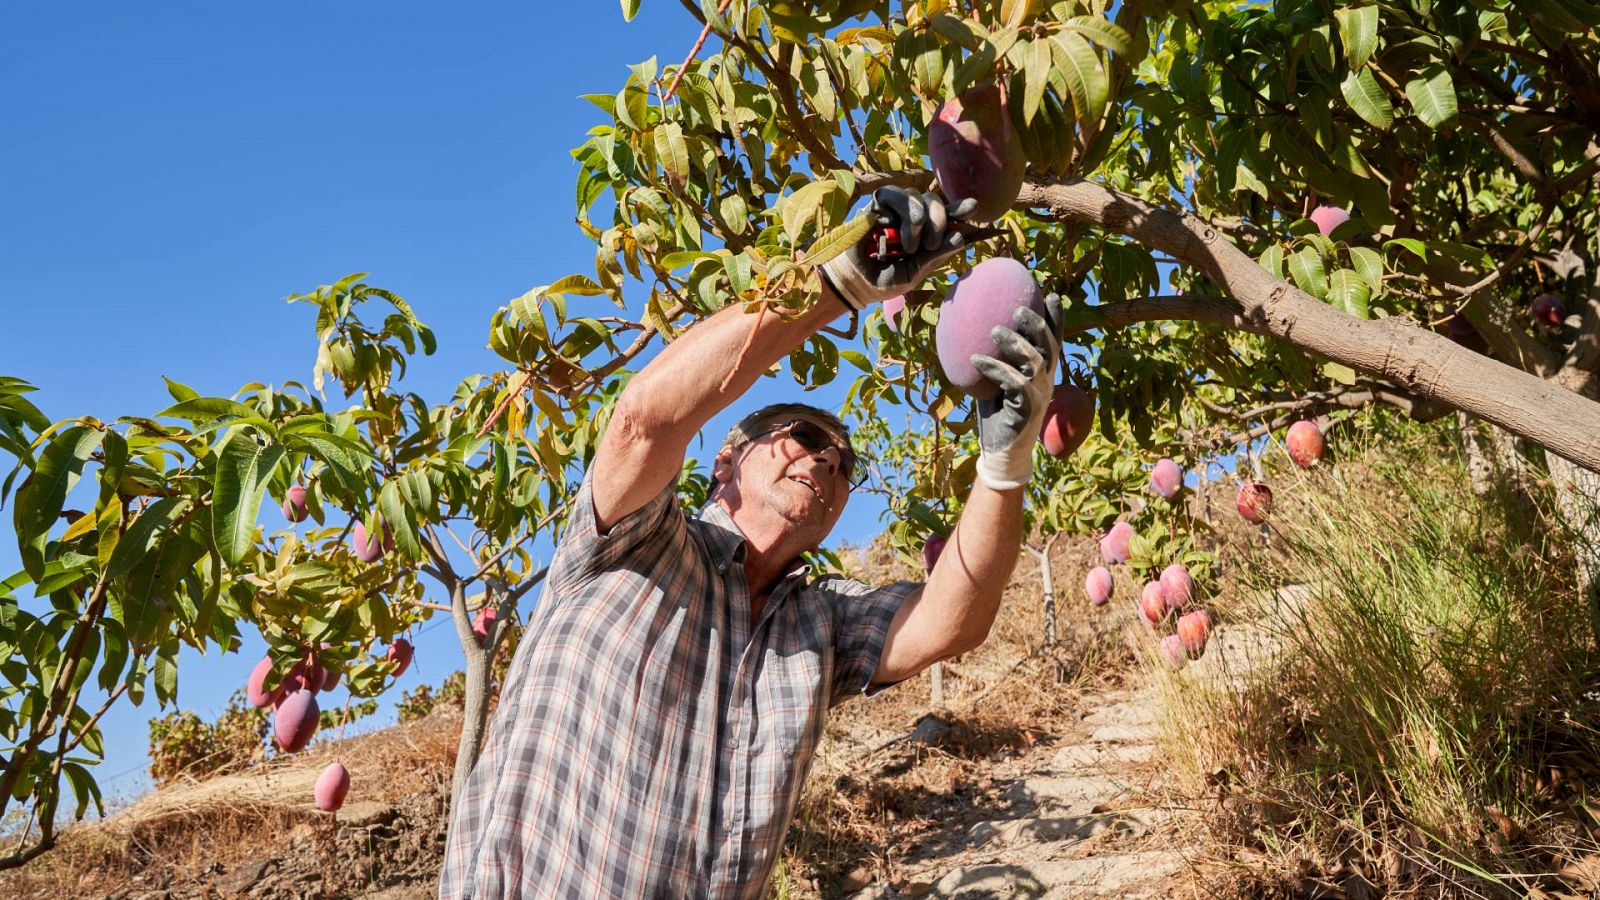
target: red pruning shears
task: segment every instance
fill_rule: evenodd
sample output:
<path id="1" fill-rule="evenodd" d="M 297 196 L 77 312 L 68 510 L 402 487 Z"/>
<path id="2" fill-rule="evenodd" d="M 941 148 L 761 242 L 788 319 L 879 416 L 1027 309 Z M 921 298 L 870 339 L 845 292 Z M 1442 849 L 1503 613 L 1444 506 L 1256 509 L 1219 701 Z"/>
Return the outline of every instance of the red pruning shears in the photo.
<path id="1" fill-rule="evenodd" d="M 867 251 L 867 256 L 872 259 L 899 259 L 908 255 L 904 249 L 898 227 L 886 225 L 877 225 L 868 232 L 869 247 Z"/>
<path id="2" fill-rule="evenodd" d="M 876 260 L 894 260 L 903 258 L 909 255 L 904 248 L 898 227 L 891 225 L 876 225 L 869 231 L 866 239 L 868 243 L 867 257 Z M 969 244 L 1002 234 L 999 229 L 991 227 L 974 227 L 966 223 L 959 223 L 954 227 L 966 237 Z"/>

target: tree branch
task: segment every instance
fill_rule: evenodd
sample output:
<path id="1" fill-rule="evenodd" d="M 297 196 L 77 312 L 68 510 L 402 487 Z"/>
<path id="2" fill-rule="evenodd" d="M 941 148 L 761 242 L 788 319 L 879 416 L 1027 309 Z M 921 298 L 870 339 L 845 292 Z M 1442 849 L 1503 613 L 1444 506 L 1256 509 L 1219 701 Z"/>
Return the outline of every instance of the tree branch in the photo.
<path id="1" fill-rule="evenodd" d="M 1422 400 L 1438 400 L 1488 420 L 1590 470 L 1600 471 L 1600 405 L 1528 373 L 1479 355 L 1399 317 L 1367 321 L 1341 313 L 1270 273 L 1202 221 L 1085 180 L 1075 179 L 1061 182 L 1026 182 L 1015 205 L 1019 208 L 1041 210 L 1054 217 L 1088 222 L 1126 235 L 1151 248 L 1167 253 L 1211 280 L 1239 305 L 1233 319 L 1241 330 L 1284 340 L 1384 381 L 1394 382 Z"/>

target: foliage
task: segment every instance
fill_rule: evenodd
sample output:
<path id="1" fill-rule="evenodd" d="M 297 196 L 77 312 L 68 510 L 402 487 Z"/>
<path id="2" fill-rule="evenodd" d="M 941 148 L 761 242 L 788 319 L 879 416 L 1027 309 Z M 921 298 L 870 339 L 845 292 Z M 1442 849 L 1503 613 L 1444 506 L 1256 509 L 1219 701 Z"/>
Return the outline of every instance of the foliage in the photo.
<path id="1" fill-rule="evenodd" d="M 208 724 L 190 710 L 175 711 L 149 721 L 151 776 L 158 789 L 181 777 L 202 780 L 250 767 L 265 758 L 271 726 L 269 712 L 251 707 L 242 688 L 232 695 L 226 708 L 214 724 Z"/>
<path id="2" fill-rule="evenodd" d="M 1575 802 L 1600 759 L 1600 742 L 1591 728 L 1600 660 L 1590 638 L 1587 608 L 1569 574 L 1573 536 L 1536 529 L 1508 496 L 1480 498 L 1460 489 L 1462 464 L 1445 437 L 1411 428 L 1411 435 L 1345 463 L 1338 478 L 1306 476 L 1291 494 L 1296 513 L 1280 528 L 1272 550 L 1257 548 L 1239 565 L 1248 599 L 1227 610 L 1231 620 L 1261 628 L 1268 650 L 1251 652 L 1248 641 L 1230 641 L 1207 655 L 1224 657 L 1162 679 L 1168 696 L 1167 749 L 1191 780 L 1230 785 L 1222 833 L 1241 841 L 1265 840 L 1272 853 L 1314 859 L 1365 859 L 1394 881 L 1381 887 L 1394 890 L 1446 883 L 1480 893 L 1497 876 L 1507 891 L 1522 878 L 1560 868 L 1552 861 L 1592 851 L 1587 813 Z M 1554 502 L 1547 483 L 1537 500 Z"/>

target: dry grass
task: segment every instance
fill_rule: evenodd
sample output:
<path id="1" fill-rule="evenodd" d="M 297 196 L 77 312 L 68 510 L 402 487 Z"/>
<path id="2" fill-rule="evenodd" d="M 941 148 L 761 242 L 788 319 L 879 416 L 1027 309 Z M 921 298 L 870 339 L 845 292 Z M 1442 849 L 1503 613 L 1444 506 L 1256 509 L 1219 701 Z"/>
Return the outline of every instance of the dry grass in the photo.
<path id="1" fill-rule="evenodd" d="M 105 822 L 77 825 L 62 833 L 57 848 L 17 871 L 0 874 L 0 896 L 17 899 L 104 896 L 132 884 L 205 882 L 225 867 L 267 851 L 290 847 L 296 840 L 328 832 L 336 818 L 348 820 L 399 804 L 418 794 L 447 792 L 461 725 L 460 712 L 442 707 L 435 714 L 402 727 L 386 729 L 347 739 L 340 744 L 323 741 L 292 757 L 277 757 L 250 771 L 203 781 L 186 779 L 145 796 Z M 312 786 L 323 768 L 337 758 L 351 770 L 354 800 L 336 815 L 317 811 L 312 803 Z"/>
<path id="2" fill-rule="evenodd" d="M 1200 665 L 1161 679 L 1169 707 L 1163 746 L 1195 790 L 1210 796 L 1213 887 L 1253 896 L 1464 896 L 1590 896 L 1600 820 L 1588 798 L 1600 788 L 1600 707 L 1590 692 L 1600 669 L 1585 604 L 1572 581 L 1570 548 L 1504 498 L 1473 498 L 1458 460 L 1438 432 L 1408 431 L 1360 454 L 1348 450 L 1338 470 L 1279 474 L 1279 508 L 1271 541 L 1238 555 L 1240 578 L 1217 617 L 1235 625 Z"/>

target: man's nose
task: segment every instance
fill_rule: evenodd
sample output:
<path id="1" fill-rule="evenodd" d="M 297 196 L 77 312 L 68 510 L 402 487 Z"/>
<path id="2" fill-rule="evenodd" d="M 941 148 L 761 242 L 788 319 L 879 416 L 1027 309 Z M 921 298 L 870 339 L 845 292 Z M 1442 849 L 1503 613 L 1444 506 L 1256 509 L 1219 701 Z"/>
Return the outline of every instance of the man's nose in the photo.
<path id="1" fill-rule="evenodd" d="M 842 464 L 842 450 L 835 446 L 827 446 L 817 451 L 812 456 L 827 461 L 827 454 L 832 451 L 831 461 L 827 463 L 828 467 L 828 471 L 830 475 L 836 474 Z"/>

